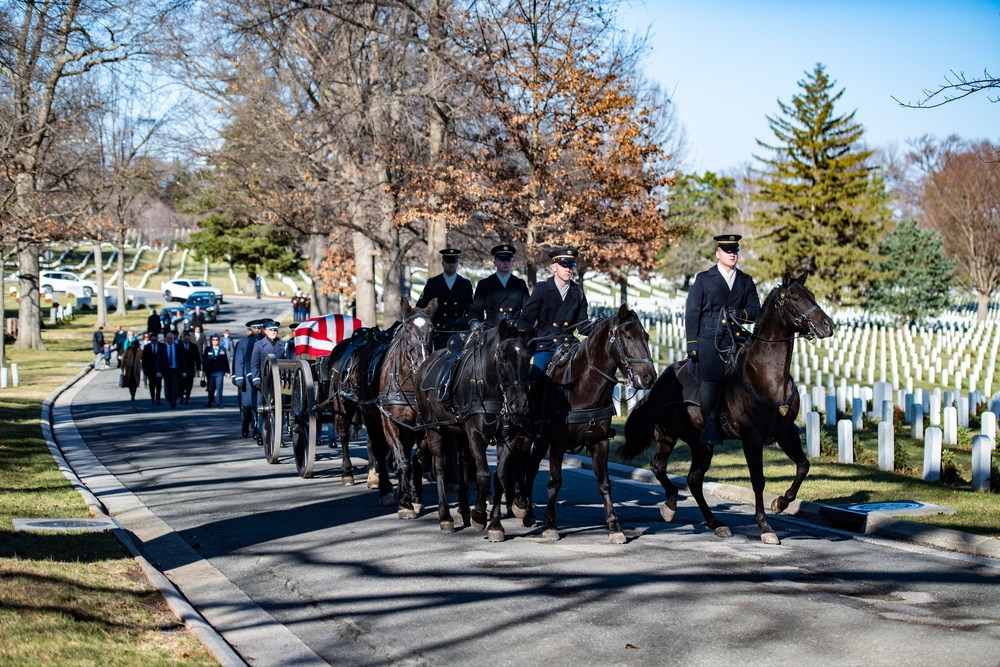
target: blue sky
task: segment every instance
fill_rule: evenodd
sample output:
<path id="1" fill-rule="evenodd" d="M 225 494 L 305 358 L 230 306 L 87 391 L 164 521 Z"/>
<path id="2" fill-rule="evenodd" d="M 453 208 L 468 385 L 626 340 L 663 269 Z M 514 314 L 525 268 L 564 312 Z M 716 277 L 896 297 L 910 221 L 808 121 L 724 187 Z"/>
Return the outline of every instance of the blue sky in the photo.
<path id="1" fill-rule="evenodd" d="M 990 103 L 987 96 L 1000 96 L 1000 90 L 984 91 L 936 109 L 905 109 L 891 98 L 916 102 L 924 88 L 936 87 L 951 69 L 978 77 L 987 68 L 992 76 L 1000 78 L 1000 0 L 937 2 L 917 0 L 819 2 L 775 0 L 634 0 L 621 16 L 623 28 L 643 33 L 649 28 L 649 49 L 644 68 L 647 75 L 673 94 L 679 120 L 686 130 L 689 146 L 684 171 L 723 171 L 752 160 L 753 153 L 762 154 L 754 139 L 773 141 L 765 116 L 779 114 L 778 99 L 786 103 L 801 90 L 797 83 L 820 61 L 844 94 L 836 108 L 841 114 L 856 110 L 855 120 L 864 125 L 866 141 L 873 147 L 895 144 L 905 150 L 905 140 L 929 133 L 941 137 L 954 133 L 966 138 L 1000 140 L 1000 103 Z"/>

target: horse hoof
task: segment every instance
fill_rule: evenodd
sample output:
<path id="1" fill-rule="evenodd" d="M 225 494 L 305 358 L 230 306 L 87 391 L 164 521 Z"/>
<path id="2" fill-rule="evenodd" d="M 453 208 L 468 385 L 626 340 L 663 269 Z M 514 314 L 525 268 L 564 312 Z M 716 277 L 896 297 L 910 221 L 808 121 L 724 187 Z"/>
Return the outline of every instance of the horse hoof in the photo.
<path id="1" fill-rule="evenodd" d="M 677 510 L 669 508 L 666 503 L 665 503 L 660 506 L 660 513 L 665 522 L 673 522 Z"/>
<path id="2" fill-rule="evenodd" d="M 723 525 L 716 528 L 714 532 L 716 536 L 723 538 L 728 538 L 732 537 L 732 533 L 730 527 Z"/>
<path id="3" fill-rule="evenodd" d="M 505 539 L 505 533 L 502 529 L 500 530 L 492 529 L 488 531 L 488 542 L 503 542 Z"/>
<path id="4" fill-rule="evenodd" d="M 609 533 L 609 539 L 610 543 L 615 544 L 625 544 L 627 541 L 626 537 L 623 532 L 613 532 Z"/>
<path id="5" fill-rule="evenodd" d="M 416 517 L 416 513 L 413 509 L 405 508 L 399 508 L 397 511 L 397 517 L 400 519 L 412 519 Z"/>
<path id="6" fill-rule="evenodd" d="M 788 506 L 788 504 L 783 497 L 779 496 L 772 501 L 771 508 L 771 512 L 777 514 L 782 513 Z"/>
<path id="7" fill-rule="evenodd" d="M 350 475 L 342 477 L 342 486 L 353 486 L 355 483 L 354 477 Z"/>
<path id="8" fill-rule="evenodd" d="M 422 511 L 423 507 L 422 503 L 413 503 L 413 509 L 414 513 L 419 515 Z"/>
<path id="9" fill-rule="evenodd" d="M 477 531 L 481 531 L 485 529 L 487 524 L 484 522 L 479 521 L 473 518 L 471 522 L 472 527 Z"/>
<path id="10" fill-rule="evenodd" d="M 775 533 L 761 533 L 761 541 L 766 544 L 771 545 L 779 545 L 780 541 Z"/>
<path id="11" fill-rule="evenodd" d="M 381 496 L 379 500 L 379 506 L 384 507 L 390 507 L 395 506 L 396 503 L 394 495 L 392 491 Z"/>
<path id="12" fill-rule="evenodd" d="M 367 488 L 372 489 L 378 488 L 379 483 L 379 479 L 377 471 L 369 470 L 367 478 Z"/>
<path id="13" fill-rule="evenodd" d="M 516 502 L 511 506 L 511 511 L 516 518 L 523 519 L 527 516 L 527 508 L 519 506 Z"/>
<path id="14" fill-rule="evenodd" d="M 455 532 L 455 526 L 454 521 L 441 521 L 439 524 L 441 531 L 445 533 L 451 533 Z"/>
<path id="15" fill-rule="evenodd" d="M 552 528 L 543 530 L 542 535 L 545 538 L 551 541 L 557 541 L 561 539 L 561 537 L 557 529 Z"/>
<path id="16" fill-rule="evenodd" d="M 535 518 L 533 514 L 529 513 L 522 518 L 522 525 L 525 527 L 530 527 L 534 526 L 535 522 Z"/>
<path id="17" fill-rule="evenodd" d="M 463 526 L 467 527 L 471 525 L 472 525 L 471 518 L 468 514 L 461 514 Z"/>

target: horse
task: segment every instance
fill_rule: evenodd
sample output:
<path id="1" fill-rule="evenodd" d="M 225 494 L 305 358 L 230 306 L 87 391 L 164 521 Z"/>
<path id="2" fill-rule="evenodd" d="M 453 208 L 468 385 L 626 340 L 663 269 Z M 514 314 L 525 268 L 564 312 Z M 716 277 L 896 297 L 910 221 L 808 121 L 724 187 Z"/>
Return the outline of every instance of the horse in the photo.
<path id="1" fill-rule="evenodd" d="M 513 506 L 514 515 L 521 517 L 525 526 L 533 526 L 532 489 L 541 459 L 549 455 L 548 499 L 541 535 L 551 540 L 561 539 L 555 521 L 555 506 L 562 481 L 561 466 L 566 452 L 585 447 L 589 450 L 597 483 L 603 502 L 611 543 L 624 544 L 626 539 L 614 510 L 608 473 L 609 439 L 614 434 L 611 426 L 613 388 L 619 382 L 613 374 L 619 370 L 625 378 L 625 384 L 638 390 L 649 388 L 657 377 L 648 343 L 648 336 L 637 314 L 623 303 L 618 312 L 594 325 L 587 338 L 568 354 L 557 354 L 550 363 L 541 386 L 541 401 L 533 404 L 530 411 L 535 433 L 522 489 Z"/>
<path id="2" fill-rule="evenodd" d="M 437 299 L 433 299 L 425 308 L 413 308 L 405 297 L 401 297 L 403 320 L 393 325 L 391 339 L 387 347 L 369 346 L 359 360 L 358 396 L 364 421 L 372 444 L 372 456 L 379 464 L 380 505 L 388 505 L 391 500 L 391 484 L 385 467 L 390 453 L 399 486 L 397 515 L 401 518 L 413 518 L 416 514 L 413 505 L 415 494 L 412 481 L 410 455 L 419 433 L 416 423 L 416 409 L 414 395 L 414 372 L 431 355 L 432 337 L 434 332 L 432 317 L 437 308 Z"/>
<path id="3" fill-rule="evenodd" d="M 809 469 L 795 421 L 799 410 L 799 395 L 789 371 L 795 337 L 826 338 L 833 334 L 834 325 L 830 317 L 817 305 L 814 295 L 805 285 L 806 273 L 794 279 L 785 275 L 781 284 L 770 292 L 763 305 L 750 341 L 737 354 L 720 399 L 719 416 L 730 436 L 741 439 L 755 497 L 755 516 L 764 544 L 779 544 L 779 540 L 767 521 L 764 509 L 763 493 L 765 484 L 762 457 L 764 443 L 773 438 L 796 466 L 796 474 L 790 488 L 772 502 L 771 511 L 779 514 L 795 499 L 799 488 Z M 687 442 L 691 448 L 692 460 L 687 483 L 708 525 L 719 537 L 731 537 L 731 529 L 713 515 L 704 497 L 703 482 L 714 453 L 713 447 L 699 444 L 704 422 L 697 396 L 686 395 L 683 389 L 688 361 L 674 362 L 656 381 L 649 394 L 639 401 L 625 421 L 625 443 L 616 452 L 626 461 L 634 458 L 655 442 L 658 449 L 649 467 L 667 494 L 660 513 L 667 522 L 672 521 L 676 511 L 677 489 L 666 475 L 666 464 L 678 439 Z"/>
<path id="4" fill-rule="evenodd" d="M 477 499 L 470 516 L 466 474 L 460 474 L 459 510 L 464 522 L 479 530 L 487 528 L 486 503 L 490 493 L 491 477 L 486 453 L 487 445 L 497 443 L 497 471 L 495 477 L 495 498 L 501 498 L 508 478 L 510 454 L 527 433 L 524 429 L 528 406 L 527 383 L 531 362 L 530 343 L 535 331 L 518 332 L 513 322 L 501 321 L 497 327 L 473 329 L 468 335 L 457 359 L 451 359 L 449 349 L 436 350 L 416 373 L 416 398 L 419 418 L 425 429 L 422 445 L 430 451 L 438 492 L 439 525 L 443 532 L 453 532 L 454 524 L 446 498 L 444 448 L 460 448 L 463 454 L 471 455 L 476 467 Z M 501 521 L 501 503 L 494 501 L 489 521 L 488 540 L 503 541 L 504 531 Z M 449 382 L 454 388 L 447 398 L 441 395 L 441 377 L 447 363 L 454 363 Z M 413 475 L 419 503 L 422 488 L 420 466 L 415 462 Z"/>
<path id="5" fill-rule="evenodd" d="M 353 431 L 360 426 L 361 416 L 361 408 L 357 396 L 358 361 L 366 348 L 377 340 L 380 330 L 375 327 L 365 327 L 355 331 L 351 337 L 342 340 L 336 344 L 329 356 L 317 359 L 317 367 L 321 381 L 328 381 L 328 403 L 342 451 L 342 485 L 349 486 L 354 484 L 353 467 L 349 452 L 349 444 Z M 369 438 L 369 485 L 374 488 L 378 485 L 377 466 L 371 451 L 371 444 Z"/>

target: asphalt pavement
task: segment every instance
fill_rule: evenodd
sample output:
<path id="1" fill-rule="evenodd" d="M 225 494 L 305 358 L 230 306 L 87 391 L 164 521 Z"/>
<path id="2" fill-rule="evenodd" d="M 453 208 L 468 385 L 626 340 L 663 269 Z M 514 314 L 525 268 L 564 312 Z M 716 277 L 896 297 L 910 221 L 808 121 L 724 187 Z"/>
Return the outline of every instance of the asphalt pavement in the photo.
<path id="1" fill-rule="evenodd" d="M 688 497 L 681 502 L 676 523 L 664 524 L 657 510 L 663 490 L 640 480 L 644 473 L 620 467 L 612 489 L 629 544 L 610 545 L 593 475 L 583 467 L 567 467 L 557 513 L 563 539 L 552 543 L 511 517 L 504 520 L 508 540 L 493 544 L 469 527 L 447 536 L 438 530 L 433 489 L 428 489 L 427 510 L 417 520 L 401 521 L 363 485 L 340 486 L 340 451 L 321 447 L 314 480 L 298 479 L 287 447 L 278 465 L 268 465 L 254 441 L 240 438 L 232 387 L 227 385 L 228 410 L 205 410 L 203 390 L 176 410 L 151 405 L 145 395 L 132 404 L 112 371 L 85 374 L 54 402 L 55 438 L 96 503 L 127 530 L 140 555 L 165 575 L 234 653 L 217 655 L 228 665 L 235 654 L 250 664 L 439 665 L 485 660 L 497 664 L 758 665 L 807 660 L 812 665 L 940 665 L 966 658 L 990 662 L 1000 645 L 1000 561 L 938 548 L 925 529 L 906 540 L 846 533 L 811 523 L 815 509 L 801 503 L 771 520 L 783 544 L 764 546 L 741 488 L 710 484 L 710 502 L 733 528 L 734 537 L 720 540 L 701 524 L 700 512 Z M 365 449 L 360 441 L 352 447 L 356 477 L 363 480 Z M 972 553 L 987 553 L 982 537 L 959 540 Z M 540 474 L 535 498 L 544 498 L 545 472 Z"/>

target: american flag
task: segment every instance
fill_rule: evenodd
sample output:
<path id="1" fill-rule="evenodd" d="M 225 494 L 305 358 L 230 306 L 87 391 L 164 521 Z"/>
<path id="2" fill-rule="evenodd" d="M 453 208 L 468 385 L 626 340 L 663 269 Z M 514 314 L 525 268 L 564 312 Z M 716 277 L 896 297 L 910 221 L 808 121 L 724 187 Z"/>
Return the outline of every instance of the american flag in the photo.
<path id="1" fill-rule="evenodd" d="M 353 332 L 365 326 L 361 320 L 350 315 L 333 314 L 305 320 L 294 329 L 295 356 L 310 355 L 316 358 L 329 355 L 338 342 L 351 336 Z"/>

